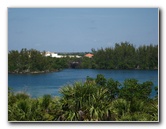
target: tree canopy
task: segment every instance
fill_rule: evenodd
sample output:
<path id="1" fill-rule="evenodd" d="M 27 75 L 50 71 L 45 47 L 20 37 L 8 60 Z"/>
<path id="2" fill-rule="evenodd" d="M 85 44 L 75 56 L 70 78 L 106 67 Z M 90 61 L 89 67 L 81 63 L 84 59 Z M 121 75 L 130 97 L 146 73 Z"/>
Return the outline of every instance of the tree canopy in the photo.
<path id="1" fill-rule="evenodd" d="M 158 67 L 158 45 L 147 45 L 140 46 L 137 48 L 135 47 L 131 44 L 127 42 L 123 42 L 119 44 L 117 43 L 116 43 L 114 48 L 108 47 L 104 49 L 102 48 L 97 50 L 93 49 L 92 48 L 92 53 L 94 54 L 91 65 L 91 68 L 106 69 L 157 69 Z"/>
<path id="2" fill-rule="evenodd" d="M 140 46 L 137 48 L 135 47 L 131 44 L 127 42 L 124 42 L 120 43 L 116 43 L 113 49 L 113 47 L 102 48 L 97 50 L 93 49 L 92 50 L 93 57 L 91 58 L 85 57 L 82 52 L 80 53 L 75 53 L 82 56 L 81 58 L 77 58 L 75 57 L 69 58 L 69 56 L 68 56 L 61 58 L 56 58 L 48 57 L 44 56 L 44 52 L 42 52 L 32 49 L 28 50 L 23 48 L 20 52 L 16 50 L 9 51 L 8 56 L 8 69 L 9 73 L 26 73 L 43 72 L 56 71 L 60 69 L 69 68 L 100 69 L 158 69 L 158 45 L 147 45 Z"/>

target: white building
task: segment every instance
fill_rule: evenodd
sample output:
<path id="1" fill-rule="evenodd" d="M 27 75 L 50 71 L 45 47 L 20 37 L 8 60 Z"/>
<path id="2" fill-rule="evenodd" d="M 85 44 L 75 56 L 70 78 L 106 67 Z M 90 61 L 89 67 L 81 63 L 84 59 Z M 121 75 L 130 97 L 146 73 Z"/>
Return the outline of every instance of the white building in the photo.
<path id="1" fill-rule="evenodd" d="M 45 56 L 48 57 L 48 56 L 52 57 L 61 58 L 65 56 L 59 55 L 57 53 L 49 52 L 50 51 L 46 52 Z"/>
<path id="2" fill-rule="evenodd" d="M 46 58 L 47 57 L 49 56 L 52 57 L 59 58 L 68 57 L 65 55 L 58 55 L 57 53 L 51 52 L 49 52 L 49 51 L 45 53 Z M 75 55 L 68 55 L 69 58 L 75 58 L 73 57 L 80 58 L 81 58 L 81 56 Z"/>
<path id="3" fill-rule="evenodd" d="M 57 53 L 53 53 L 52 52 L 51 57 L 61 58 L 65 57 L 62 55 L 58 55 Z"/>

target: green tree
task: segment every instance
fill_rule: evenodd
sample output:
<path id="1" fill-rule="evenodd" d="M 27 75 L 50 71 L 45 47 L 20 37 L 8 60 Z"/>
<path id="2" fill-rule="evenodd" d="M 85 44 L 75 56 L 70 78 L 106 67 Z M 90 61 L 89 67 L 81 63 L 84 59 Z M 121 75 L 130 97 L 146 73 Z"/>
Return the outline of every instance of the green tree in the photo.
<path id="1" fill-rule="evenodd" d="M 92 83 L 83 83 L 85 84 L 80 83 L 76 83 L 72 86 L 67 86 L 62 88 L 61 90 L 62 98 L 61 100 L 63 104 L 62 108 L 64 111 L 64 115 L 63 117 L 67 119 L 65 120 L 92 120 L 90 121 L 99 120 L 103 120 L 107 119 L 108 115 L 109 105 L 110 104 L 106 95 L 108 91 L 108 90 L 102 87 L 98 87 L 95 82 L 90 82 Z"/>
<path id="2" fill-rule="evenodd" d="M 96 83 L 97 84 L 101 86 L 105 86 L 106 84 L 106 80 L 104 76 L 105 75 L 99 74 L 98 73 L 96 80 L 95 79 Z"/>
<path id="3" fill-rule="evenodd" d="M 20 61 L 19 52 L 16 50 L 11 50 L 13 51 L 9 51 L 8 56 L 8 71 L 11 72 L 18 72 L 19 71 Z"/>
<path id="4" fill-rule="evenodd" d="M 152 90 L 153 83 L 148 81 L 141 84 L 137 82 L 139 81 L 135 79 L 126 79 L 124 82 L 124 86 L 121 88 L 119 96 L 120 97 L 125 99 L 131 101 L 136 98 L 137 99 L 147 100 L 149 97 Z"/>
<path id="5" fill-rule="evenodd" d="M 109 95 L 111 99 L 114 99 L 118 98 L 120 89 L 119 89 L 121 85 L 118 81 L 115 81 L 111 78 L 107 80 L 107 85 L 106 86 L 108 89 L 109 93 L 108 97 Z"/>

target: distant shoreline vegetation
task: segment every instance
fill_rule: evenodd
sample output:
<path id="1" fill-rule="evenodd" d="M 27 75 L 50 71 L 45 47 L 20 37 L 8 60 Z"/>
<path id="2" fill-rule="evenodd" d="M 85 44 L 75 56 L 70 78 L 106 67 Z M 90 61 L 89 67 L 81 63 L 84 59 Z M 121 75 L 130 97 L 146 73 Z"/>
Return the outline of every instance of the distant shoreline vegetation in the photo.
<path id="1" fill-rule="evenodd" d="M 7 73 L 11 74 L 42 74 L 46 73 L 57 72 L 61 70 L 57 70 L 51 71 L 47 70 L 45 71 L 33 71 L 29 72 L 25 71 L 17 72 L 19 71 L 9 72 Z"/>
<path id="2" fill-rule="evenodd" d="M 71 53 L 60 53 L 63 55 L 54 54 L 54 56 L 48 56 L 48 53 L 44 51 L 43 52 L 33 49 L 28 50 L 24 48 L 20 52 L 16 50 L 12 50 L 8 52 L 8 73 L 19 74 L 30 74 L 45 73 L 59 71 L 63 69 L 71 68 L 84 69 L 158 69 L 158 45 L 146 45 L 140 46 L 137 48 L 133 46 L 134 45 L 127 42 L 124 42 L 120 43 L 116 43 L 114 47 L 110 47 L 98 49 L 96 50 L 92 48 L 91 52 L 90 53 L 84 52 Z M 84 56 L 86 55 L 91 55 L 89 56 Z"/>

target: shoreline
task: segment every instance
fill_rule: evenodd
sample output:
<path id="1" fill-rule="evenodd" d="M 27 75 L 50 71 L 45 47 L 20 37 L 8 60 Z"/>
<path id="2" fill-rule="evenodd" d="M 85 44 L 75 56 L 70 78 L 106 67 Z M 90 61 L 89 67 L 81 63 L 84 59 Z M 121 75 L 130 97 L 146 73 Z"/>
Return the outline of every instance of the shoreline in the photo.
<path id="1" fill-rule="evenodd" d="M 53 71 L 48 70 L 44 71 L 39 71 L 25 72 L 26 71 L 20 72 L 8 72 L 8 74 L 42 74 L 47 73 L 58 72 L 62 70 L 62 69 L 57 70 L 59 69 L 55 70 L 51 70 Z"/>
<path id="2" fill-rule="evenodd" d="M 55 72 L 59 72 L 63 70 L 64 69 L 58 69 L 54 70 L 50 70 L 52 71 L 48 70 L 43 71 L 39 71 L 25 72 L 27 71 L 19 72 L 8 72 L 8 74 L 42 74 Z M 158 70 L 158 68 L 156 69 L 157 68 L 151 69 L 140 69 L 136 68 L 134 69 L 95 69 L 98 70 Z M 79 69 L 86 69 L 84 68 L 76 68 Z M 69 67 L 68 69 L 70 69 Z M 92 69 L 91 67 L 90 69 Z"/>

